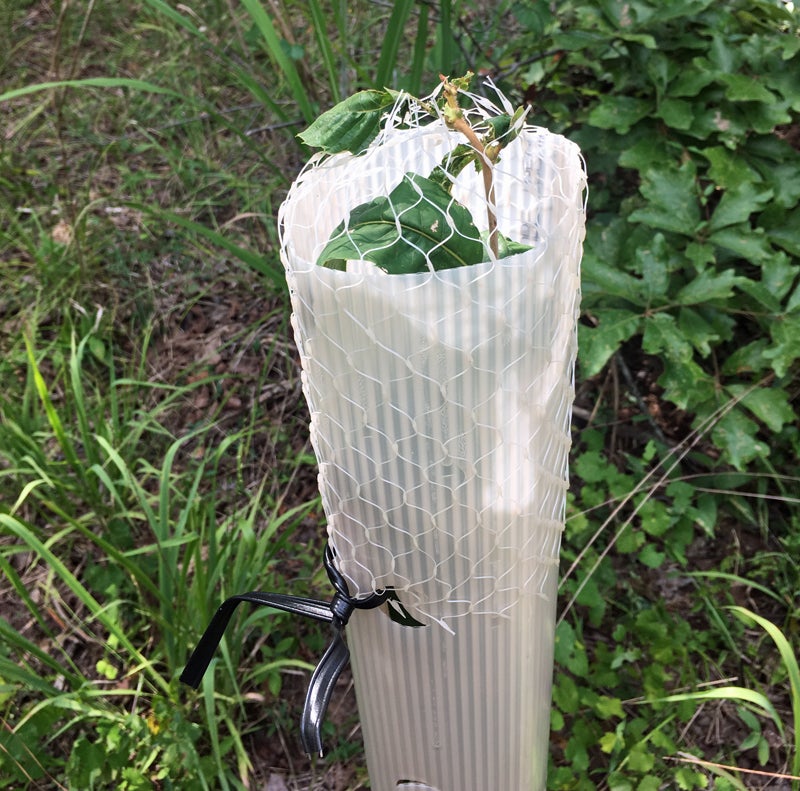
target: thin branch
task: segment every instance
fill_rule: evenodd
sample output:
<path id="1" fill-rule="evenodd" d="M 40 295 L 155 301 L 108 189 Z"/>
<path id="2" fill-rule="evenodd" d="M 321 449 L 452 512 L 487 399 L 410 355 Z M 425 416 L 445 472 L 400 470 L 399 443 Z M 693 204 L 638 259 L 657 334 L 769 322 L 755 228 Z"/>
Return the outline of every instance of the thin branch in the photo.
<path id="1" fill-rule="evenodd" d="M 495 209 L 495 197 L 493 171 L 493 162 L 486 152 L 484 144 L 464 116 L 457 99 L 458 87 L 442 76 L 444 85 L 443 91 L 447 104 L 445 111 L 445 121 L 451 128 L 464 134 L 473 148 L 478 154 L 482 161 L 481 170 L 487 202 L 487 213 L 489 244 L 490 249 L 495 259 L 499 257 L 499 250 Z"/>

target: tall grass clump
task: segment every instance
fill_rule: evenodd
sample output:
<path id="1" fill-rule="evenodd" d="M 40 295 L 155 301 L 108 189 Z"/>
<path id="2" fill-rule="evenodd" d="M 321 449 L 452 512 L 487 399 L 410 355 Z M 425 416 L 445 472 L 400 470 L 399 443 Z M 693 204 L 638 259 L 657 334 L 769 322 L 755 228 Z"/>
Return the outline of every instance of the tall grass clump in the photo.
<path id="1" fill-rule="evenodd" d="M 213 418 L 175 438 L 167 425 L 171 407 L 210 382 L 202 378 L 190 385 L 163 386 L 120 375 L 111 348 L 101 361 L 89 351 L 92 334 L 79 339 L 73 333 L 66 347 L 51 342 L 43 350 L 32 337 L 26 338 L 23 397 L 0 404 L 0 482 L 7 491 L 12 480 L 20 493 L 1 513 L 0 567 L 19 604 L 3 612 L 0 674 L 5 685 L 3 751 L 9 779 L 43 782 L 68 781 L 75 787 L 131 787 L 168 777 L 183 787 L 236 787 L 248 777 L 241 716 L 227 710 L 233 700 L 242 708 L 248 690 L 265 684 L 276 691 L 285 668 L 309 669 L 305 663 L 251 645 L 241 624 L 221 659 L 222 667 L 205 687 L 200 708 L 179 691 L 176 680 L 200 628 L 216 609 L 219 595 L 262 586 L 271 576 L 275 558 L 311 506 L 280 507 L 261 480 L 238 506 L 221 488 L 228 475 L 250 480 L 253 473 L 236 468 L 249 457 L 257 420 L 219 438 Z M 257 650 L 262 661 L 247 675 L 238 670 L 247 651 Z"/>

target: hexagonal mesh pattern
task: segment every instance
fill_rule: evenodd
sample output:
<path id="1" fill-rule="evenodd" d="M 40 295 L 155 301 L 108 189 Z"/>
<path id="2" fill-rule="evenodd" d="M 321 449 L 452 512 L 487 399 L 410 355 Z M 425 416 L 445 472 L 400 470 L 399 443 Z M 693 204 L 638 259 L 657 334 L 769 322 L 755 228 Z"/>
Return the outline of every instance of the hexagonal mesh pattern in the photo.
<path id="1" fill-rule="evenodd" d="M 319 484 L 338 567 L 358 597 L 391 586 L 414 617 L 445 622 L 464 613 L 504 614 L 524 592 L 549 596 L 544 582 L 553 577 L 563 526 L 579 293 L 579 265 L 584 228 L 585 173 L 577 146 L 539 128 L 527 128 L 504 152 L 495 169 L 497 227 L 509 238 L 534 245 L 530 251 L 494 262 L 418 274 L 388 275 L 367 262 L 348 262 L 347 271 L 328 270 L 314 263 L 331 234 L 355 206 L 390 192 L 408 171 L 427 176 L 459 137 L 437 123 L 420 128 L 387 130 L 365 154 L 315 157 L 297 179 L 281 209 L 282 258 L 291 292 L 294 328 L 302 360 L 304 392 L 310 407 L 312 440 L 319 463 Z M 459 176 L 452 193 L 486 227 L 485 199 L 481 177 L 470 167 Z"/>

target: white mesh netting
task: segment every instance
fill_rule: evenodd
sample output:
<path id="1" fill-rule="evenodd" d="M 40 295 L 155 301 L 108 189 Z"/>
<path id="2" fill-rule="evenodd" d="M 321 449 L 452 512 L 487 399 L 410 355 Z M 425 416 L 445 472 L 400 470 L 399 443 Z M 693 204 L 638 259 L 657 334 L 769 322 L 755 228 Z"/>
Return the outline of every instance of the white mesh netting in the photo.
<path id="1" fill-rule="evenodd" d="M 466 613 L 504 614 L 523 593 L 550 595 L 541 588 L 553 578 L 563 526 L 579 293 L 579 265 L 584 224 L 585 175 L 578 147 L 561 137 L 529 126 L 504 151 L 495 169 L 496 214 L 500 231 L 511 239 L 533 245 L 531 251 L 474 266 L 392 276 L 366 262 L 349 262 L 345 272 L 322 268 L 315 263 L 332 232 L 355 206 L 390 192 L 408 172 L 427 176 L 462 137 L 439 123 L 411 129 L 388 128 L 365 154 L 315 157 L 298 177 L 281 209 L 282 256 L 292 297 L 294 329 L 302 360 L 304 392 L 311 411 L 311 437 L 319 463 L 319 484 L 337 565 L 356 597 L 393 587 L 412 616 L 441 622 Z M 469 166 L 453 186 L 453 197 L 469 208 L 481 231 L 487 226 L 482 176 Z"/>

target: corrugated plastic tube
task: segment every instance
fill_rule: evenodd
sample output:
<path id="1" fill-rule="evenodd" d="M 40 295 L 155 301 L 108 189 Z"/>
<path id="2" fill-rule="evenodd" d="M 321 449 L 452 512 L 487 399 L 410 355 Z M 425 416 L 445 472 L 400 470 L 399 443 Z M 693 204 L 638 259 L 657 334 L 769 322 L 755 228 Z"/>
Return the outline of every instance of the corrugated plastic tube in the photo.
<path id="1" fill-rule="evenodd" d="M 388 275 L 361 261 L 339 272 L 316 266 L 316 258 L 334 229 L 356 205 L 389 193 L 407 171 L 428 174 L 452 145 L 452 132 L 436 125 L 386 134 L 362 156 L 340 155 L 312 160 L 296 181 L 281 209 L 282 255 L 292 299 L 294 328 L 302 362 L 304 392 L 310 408 L 312 440 L 319 464 L 319 484 L 337 567 L 356 598 L 391 587 L 407 613 L 423 626 L 406 626 L 390 618 L 386 608 L 355 612 L 347 630 L 371 786 L 378 791 L 542 791 L 546 783 L 559 547 L 564 521 L 579 296 L 579 269 L 584 228 L 585 173 L 577 145 L 542 129 L 528 128 L 504 151 L 495 171 L 498 226 L 507 237 L 532 245 L 532 250 L 493 262 L 421 274 Z M 480 174 L 463 172 L 452 193 L 479 221 L 486 213 Z"/>

